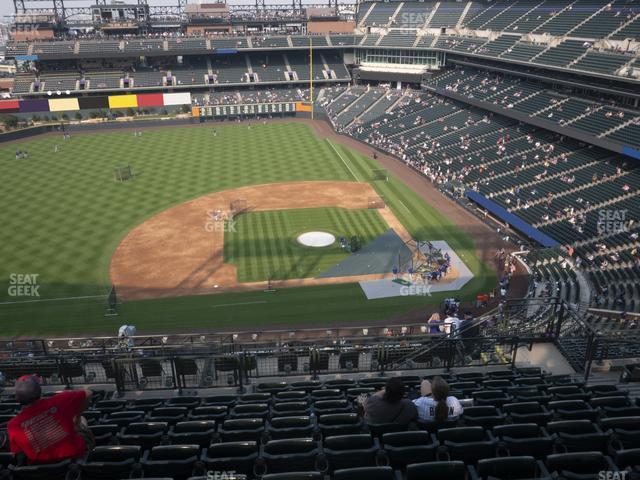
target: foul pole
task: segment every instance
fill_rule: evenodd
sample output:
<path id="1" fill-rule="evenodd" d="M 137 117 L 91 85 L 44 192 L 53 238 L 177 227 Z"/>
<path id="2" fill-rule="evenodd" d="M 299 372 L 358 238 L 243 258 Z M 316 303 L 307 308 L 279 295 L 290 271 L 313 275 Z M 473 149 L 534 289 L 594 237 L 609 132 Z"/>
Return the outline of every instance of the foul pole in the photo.
<path id="1" fill-rule="evenodd" d="M 310 90 L 311 112 L 311 119 L 314 120 L 314 109 L 313 86 L 313 53 L 312 38 L 313 37 L 309 36 L 309 56 L 310 60 L 309 69 L 310 75 L 309 86 Z"/>

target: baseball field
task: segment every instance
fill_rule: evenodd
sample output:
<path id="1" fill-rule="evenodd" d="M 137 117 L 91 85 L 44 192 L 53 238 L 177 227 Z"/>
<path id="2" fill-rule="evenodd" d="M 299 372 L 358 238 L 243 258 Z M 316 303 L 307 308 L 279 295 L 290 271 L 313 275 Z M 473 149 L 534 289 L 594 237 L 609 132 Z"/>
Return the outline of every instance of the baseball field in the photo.
<path id="1" fill-rule="evenodd" d="M 136 325 L 139 333 L 186 332 L 294 325 L 299 327 L 380 321 L 439 304 L 447 294 L 367 300 L 357 283 L 289 284 L 273 293 L 242 288 L 243 282 L 258 282 L 270 278 L 285 280 L 313 277 L 349 254 L 335 246 L 319 249 L 304 248 L 295 243 L 295 236 L 310 229 L 332 232 L 336 237 L 358 235 L 365 244 L 392 226 L 405 230 L 413 239 L 445 239 L 475 275 L 457 296 L 467 300 L 494 287 L 496 278 L 490 266 L 478 259 L 474 239 L 398 179 L 374 180 L 373 170 L 381 168 L 373 160 L 332 140 L 321 138 L 307 123 L 276 122 L 265 124 L 215 124 L 216 136 L 212 125 L 144 130 L 141 135 L 119 130 L 77 134 L 66 140 L 56 133 L 0 147 L 0 176 L 3 180 L 3 202 L 0 214 L 3 235 L 0 244 L 0 318 L 3 336 L 112 334 L 122 322 Z M 236 199 L 248 199 L 250 208 L 234 219 L 233 235 L 205 236 L 209 212 Z M 118 317 L 105 317 L 106 295 L 114 283 L 121 302 Z M 372 193 L 385 199 L 388 214 L 365 208 Z M 115 167 L 131 165 L 135 178 L 125 182 L 115 181 Z M 127 297 L 127 289 L 141 286 L 148 278 L 150 284 Z M 17 151 L 28 151 L 28 158 L 15 159 Z"/>

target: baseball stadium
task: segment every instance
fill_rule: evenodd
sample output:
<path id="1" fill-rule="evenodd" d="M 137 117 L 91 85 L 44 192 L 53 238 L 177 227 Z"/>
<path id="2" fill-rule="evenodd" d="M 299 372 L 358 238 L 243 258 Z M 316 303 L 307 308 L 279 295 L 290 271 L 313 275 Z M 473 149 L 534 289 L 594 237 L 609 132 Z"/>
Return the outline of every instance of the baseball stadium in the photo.
<path id="1" fill-rule="evenodd" d="M 266 480 L 573 479 L 623 480 L 640 477 L 640 4 L 638 0 L 485 0 L 470 1 L 274 0 L 204 2 L 187 0 L 12 0 L 0 8 L 8 22 L 0 28 L 0 177 L 2 181 L 0 267 L 0 479 L 120 480 L 128 477 L 160 480 L 249 479 Z"/>

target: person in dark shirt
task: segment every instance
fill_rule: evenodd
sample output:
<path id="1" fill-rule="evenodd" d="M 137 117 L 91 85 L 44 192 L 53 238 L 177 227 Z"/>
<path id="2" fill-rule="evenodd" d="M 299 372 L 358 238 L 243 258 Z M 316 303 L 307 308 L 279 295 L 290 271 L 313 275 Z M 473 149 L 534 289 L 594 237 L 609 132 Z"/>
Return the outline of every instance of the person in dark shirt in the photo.
<path id="1" fill-rule="evenodd" d="M 404 398 L 405 390 L 404 383 L 398 377 L 392 377 L 387 381 L 386 385 L 383 389 L 368 397 L 364 405 L 364 419 L 369 424 L 381 424 L 390 423 L 407 424 L 413 421 L 417 418 L 417 410 L 414 404 L 408 399 Z"/>

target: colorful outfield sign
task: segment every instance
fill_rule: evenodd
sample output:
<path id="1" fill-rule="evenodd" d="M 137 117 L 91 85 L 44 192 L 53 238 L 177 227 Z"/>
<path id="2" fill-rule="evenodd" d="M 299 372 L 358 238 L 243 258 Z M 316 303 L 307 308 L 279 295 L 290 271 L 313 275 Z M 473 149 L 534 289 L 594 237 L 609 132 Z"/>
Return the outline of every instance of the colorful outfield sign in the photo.
<path id="1" fill-rule="evenodd" d="M 0 113 L 35 113 L 58 112 L 69 112 L 83 110 L 132 108 L 145 108 L 186 105 L 191 105 L 191 94 L 187 92 L 177 93 L 139 94 L 125 95 L 100 96 L 82 97 L 59 97 L 55 98 L 8 100 L 0 101 Z"/>

